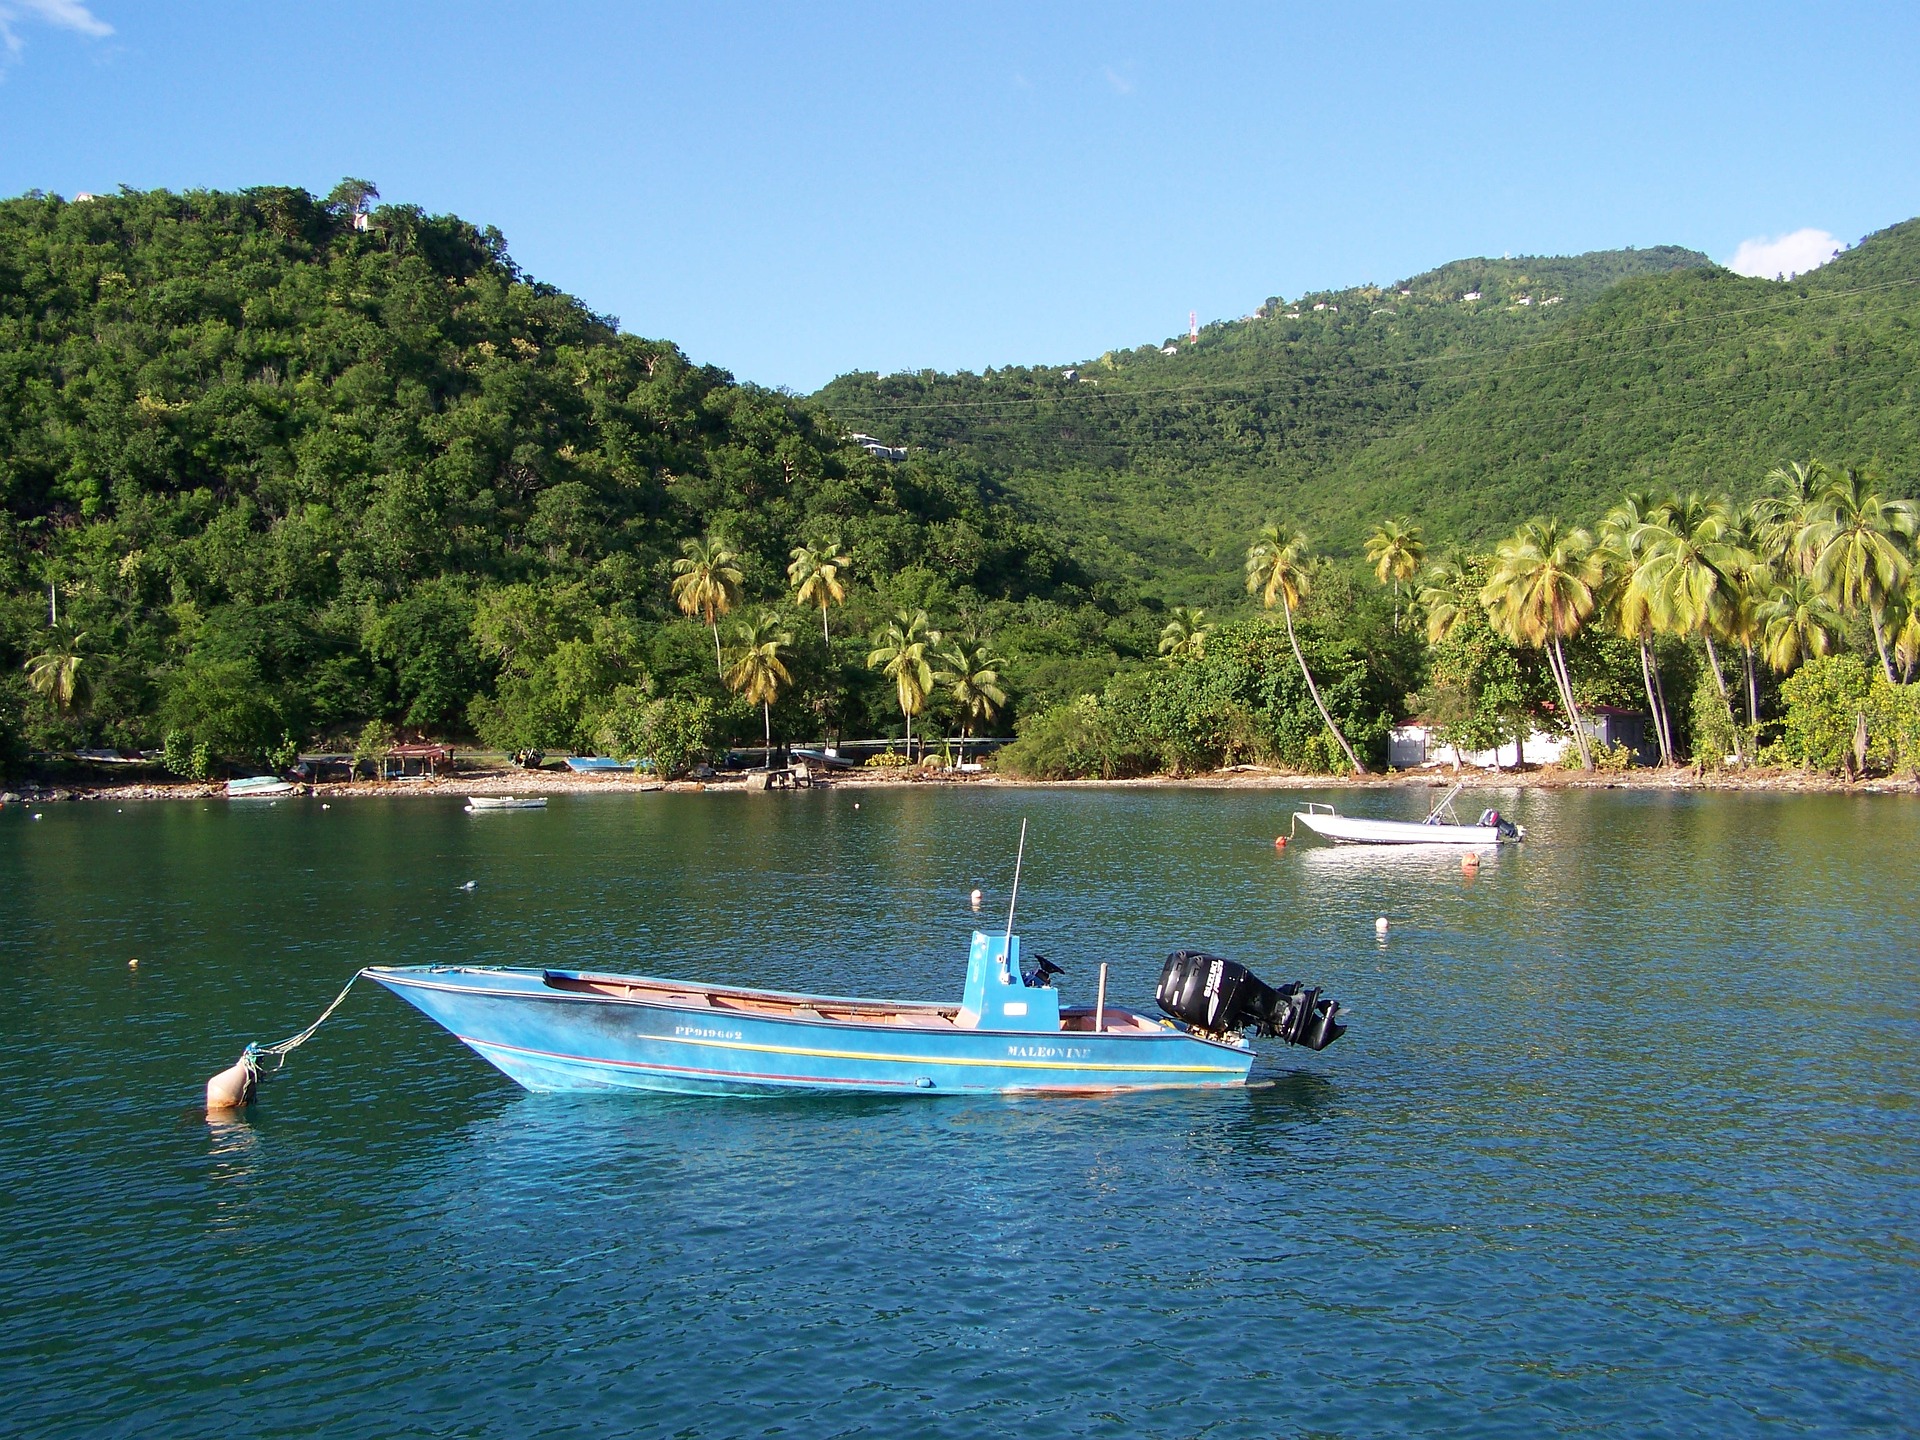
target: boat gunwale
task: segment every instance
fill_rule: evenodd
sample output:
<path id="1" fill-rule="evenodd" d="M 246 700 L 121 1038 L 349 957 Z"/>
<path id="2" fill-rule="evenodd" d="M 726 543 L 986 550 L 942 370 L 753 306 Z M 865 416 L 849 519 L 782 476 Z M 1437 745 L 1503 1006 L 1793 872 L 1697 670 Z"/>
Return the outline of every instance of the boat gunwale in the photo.
<path id="1" fill-rule="evenodd" d="M 808 1016 L 741 1010 L 728 1011 L 639 996 L 619 996 L 600 991 L 555 988 L 545 982 L 548 975 L 626 983 L 645 983 L 685 993 L 713 993 L 825 1003 L 829 1006 L 863 1006 L 894 1012 L 915 1009 L 958 1015 L 960 1006 L 938 1002 L 887 1001 L 864 997 L 844 997 L 732 987 L 704 986 L 654 977 L 591 975 L 573 971 L 537 970 L 527 967 L 427 966 L 368 966 L 364 972 L 377 981 L 462 994 L 545 1002 L 625 1005 L 699 1017 L 710 1022 L 717 1016 L 736 1016 L 811 1029 L 826 1026 L 838 1031 L 861 1031 L 884 1035 L 977 1036 L 1027 1040 L 1058 1036 L 1137 1042 L 1179 1039 L 1219 1048 L 1239 1056 L 1247 1047 L 1196 1033 L 1172 1024 L 1131 1030 L 1047 1031 L 970 1028 L 956 1025 L 937 1028 L 832 1018 L 818 1013 Z M 539 986 L 522 989 L 484 989 L 471 985 L 440 983 L 418 977 L 447 973 L 540 978 Z M 1108 1005 L 1108 1011 L 1155 1021 L 1159 1018 L 1121 1005 Z"/>

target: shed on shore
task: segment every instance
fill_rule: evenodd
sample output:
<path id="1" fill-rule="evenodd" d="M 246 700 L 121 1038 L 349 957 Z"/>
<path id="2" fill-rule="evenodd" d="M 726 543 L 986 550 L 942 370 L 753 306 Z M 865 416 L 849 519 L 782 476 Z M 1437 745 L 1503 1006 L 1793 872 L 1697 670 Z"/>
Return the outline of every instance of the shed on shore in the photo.
<path id="1" fill-rule="evenodd" d="M 453 751 L 450 747 L 431 743 L 400 744 L 390 747 L 382 761 L 381 776 L 382 780 L 421 778 L 439 774 L 452 774 L 455 768 Z"/>

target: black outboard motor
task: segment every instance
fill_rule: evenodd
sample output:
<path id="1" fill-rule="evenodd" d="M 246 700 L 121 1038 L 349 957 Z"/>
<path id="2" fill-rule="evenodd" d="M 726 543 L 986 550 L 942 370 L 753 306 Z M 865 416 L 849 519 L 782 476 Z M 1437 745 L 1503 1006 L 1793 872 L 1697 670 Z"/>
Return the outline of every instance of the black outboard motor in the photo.
<path id="1" fill-rule="evenodd" d="M 1521 833 L 1517 825 L 1501 816 L 1497 809 L 1489 808 L 1483 811 L 1477 822 L 1480 826 L 1494 829 L 1499 836 L 1506 839 L 1518 839 Z"/>
<path id="2" fill-rule="evenodd" d="M 1318 1052 L 1345 1033 L 1347 1026 L 1338 1022 L 1339 1002 L 1323 997 L 1320 990 L 1292 982 L 1277 988 L 1268 986 L 1240 964 L 1202 952 L 1180 950 L 1167 957 L 1156 993 L 1157 1004 L 1169 1015 L 1203 1033 L 1222 1036 L 1251 1029 Z"/>

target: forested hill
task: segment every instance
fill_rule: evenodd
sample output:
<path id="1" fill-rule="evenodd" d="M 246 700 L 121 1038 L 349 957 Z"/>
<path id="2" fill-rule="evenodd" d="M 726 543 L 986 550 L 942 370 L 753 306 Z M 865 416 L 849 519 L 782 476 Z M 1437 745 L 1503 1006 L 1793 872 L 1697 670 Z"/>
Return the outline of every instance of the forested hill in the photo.
<path id="1" fill-rule="evenodd" d="M 1195 598 L 1230 594 L 1245 538 L 1265 517 L 1306 526 L 1328 549 L 1353 551 L 1366 527 L 1390 514 L 1422 520 L 1438 541 L 1486 541 L 1532 513 L 1591 519 L 1627 485 L 1650 479 L 1748 490 L 1780 459 L 1812 453 L 1909 470 L 1920 451 L 1912 394 L 1920 372 L 1920 221 L 1880 232 L 1817 272 L 1790 283 L 1741 279 L 1680 248 L 1455 262 L 1398 284 L 1269 300 L 1256 314 L 1165 343 L 1121 351 L 1072 367 L 1022 368 L 974 375 L 848 375 L 816 396 L 843 419 L 883 438 L 977 458 L 1032 510 L 1050 518 L 1092 568 L 1148 575 Z"/>
<path id="2" fill-rule="evenodd" d="M 532 745 L 587 744 L 612 692 L 719 691 L 707 629 L 673 611 L 670 566 L 690 537 L 723 534 L 739 559 L 742 604 L 786 603 L 790 548 L 836 536 L 860 582 L 840 626 L 938 595 L 958 606 L 1085 606 L 1090 600 L 1062 551 L 963 464 L 932 456 L 893 466 L 874 459 L 798 402 L 690 364 L 673 345 L 620 334 L 614 323 L 516 269 L 498 232 L 399 205 L 360 211 L 367 187 L 346 183 L 325 202 L 297 189 L 121 194 L 79 203 L 35 195 L 0 203 L 0 744 L 153 743 L 174 728 L 219 752 L 262 755 L 271 741 L 351 734 L 369 718 Z M 870 728 L 865 692 L 884 713 L 885 685 L 828 676 L 845 657 L 815 656 L 786 699 L 815 734 L 830 719 Z M 83 695 L 60 707 L 28 691 L 23 665 L 37 655 L 73 656 Z"/>

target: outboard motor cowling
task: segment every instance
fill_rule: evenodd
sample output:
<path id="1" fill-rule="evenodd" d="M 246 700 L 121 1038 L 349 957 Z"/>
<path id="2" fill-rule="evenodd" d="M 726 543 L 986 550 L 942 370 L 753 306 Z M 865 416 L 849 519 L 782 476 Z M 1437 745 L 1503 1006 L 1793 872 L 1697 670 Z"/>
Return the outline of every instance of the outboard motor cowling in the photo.
<path id="1" fill-rule="evenodd" d="M 1268 986 L 1243 965 L 1202 952 L 1180 951 L 1167 957 L 1156 993 L 1156 1002 L 1165 1013 L 1204 1034 L 1222 1036 L 1250 1030 L 1315 1050 L 1323 1049 L 1345 1032 L 1346 1026 L 1338 1023 L 1339 1002 L 1321 996 L 1320 990 L 1292 982 L 1277 988 Z"/>

